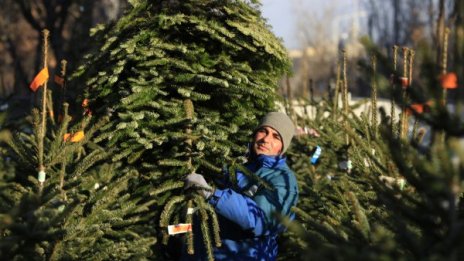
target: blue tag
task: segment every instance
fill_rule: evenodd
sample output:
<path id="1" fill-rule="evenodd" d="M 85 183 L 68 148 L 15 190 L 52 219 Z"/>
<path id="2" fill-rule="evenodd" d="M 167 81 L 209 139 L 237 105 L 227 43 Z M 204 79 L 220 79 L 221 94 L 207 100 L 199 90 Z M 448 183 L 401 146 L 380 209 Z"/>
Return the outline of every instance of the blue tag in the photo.
<path id="1" fill-rule="evenodd" d="M 311 162 L 311 164 L 316 164 L 320 156 L 322 150 L 320 146 L 316 146 L 315 152 L 313 154 L 310 160 Z"/>

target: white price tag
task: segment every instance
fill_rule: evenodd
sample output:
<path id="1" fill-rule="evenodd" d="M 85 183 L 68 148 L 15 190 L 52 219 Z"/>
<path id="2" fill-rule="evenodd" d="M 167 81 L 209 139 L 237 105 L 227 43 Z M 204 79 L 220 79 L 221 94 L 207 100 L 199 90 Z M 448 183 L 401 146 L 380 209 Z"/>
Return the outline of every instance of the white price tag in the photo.
<path id="1" fill-rule="evenodd" d="M 180 223 L 182 224 L 170 225 L 168 227 L 168 234 L 171 235 L 183 233 L 188 233 L 186 232 L 192 231 L 192 227 L 190 223 L 184 223 L 186 224 Z"/>
<path id="2" fill-rule="evenodd" d="M 187 214 L 190 215 L 194 213 L 197 209 L 198 208 L 188 208 L 187 210 Z"/>

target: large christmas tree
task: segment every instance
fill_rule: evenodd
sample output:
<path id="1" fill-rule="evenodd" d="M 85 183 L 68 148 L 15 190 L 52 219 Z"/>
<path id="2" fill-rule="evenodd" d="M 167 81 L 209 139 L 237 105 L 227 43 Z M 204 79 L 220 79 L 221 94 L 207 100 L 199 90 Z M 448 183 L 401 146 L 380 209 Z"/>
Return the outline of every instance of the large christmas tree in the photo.
<path id="1" fill-rule="evenodd" d="M 95 117 L 109 116 L 109 123 L 101 129 L 96 141 L 100 146 L 115 149 L 110 161 L 120 164 L 119 176 L 131 175 L 131 197 L 147 209 L 139 214 L 147 222 L 138 224 L 150 235 L 163 235 L 163 243 L 168 241 L 166 226 L 190 221 L 191 215 L 186 214 L 188 208 L 199 208 L 205 236 L 205 244 L 211 245 L 208 231 L 212 229 L 217 240 L 218 229 L 215 223 L 215 213 L 192 191 L 183 191 L 183 176 L 193 172 L 203 173 L 211 184 L 222 175 L 221 170 L 227 165 L 231 172 L 240 165 L 245 154 L 252 129 L 262 115 L 275 109 L 277 99 L 276 90 L 278 80 L 289 67 L 286 51 L 279 40 L 273 35 L 260 14 L 258 1 L 132 1 L 133 8 L 116 24 L 95 30 L 95 39 L 100 44 L 76 73 L 75 83 L 85 82 L 86 88 L 84 98 L 89 101 L 89 109 Z"/>

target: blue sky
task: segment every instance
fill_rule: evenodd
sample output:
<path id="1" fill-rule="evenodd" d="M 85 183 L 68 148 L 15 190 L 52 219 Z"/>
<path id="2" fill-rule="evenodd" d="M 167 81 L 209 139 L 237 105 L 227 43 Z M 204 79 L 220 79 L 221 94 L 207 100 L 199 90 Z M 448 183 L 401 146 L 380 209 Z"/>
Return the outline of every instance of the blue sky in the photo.
<path id="1" fill-rule="evenodd" d="M 311 12 L 316 12 L 326 6 L 331 4 L 336 6 L 338 10 L 337 13 L 344 14 L 354 11 L 355 2 L 361 2 L 358 0 L 261 0 L 262 6 L 261 10 L 264 18 L 268 19 L 268 23 L 272 26 L 274 33 L 279 37 L 283 38 L 285 46 L 290 49 L 300 48 L 298 41 L 296 38 L 297 18 L 295 12 L 297 6 L 303 6 Z"/>
<path id="2" fill-rule="evenodd" d="M 262 0 L 262 13 L 263 17 L 267 18 L 269 23 L 272 27 L 274 33 L 278 36 L 283 38 L 285 46 L 292 49 L 298 47 L 298 43 L 292 39 L 295 34 L 295 30 L 296 18 L 293 12 L 292 8 L 292 1 L 286 0 Z"/>

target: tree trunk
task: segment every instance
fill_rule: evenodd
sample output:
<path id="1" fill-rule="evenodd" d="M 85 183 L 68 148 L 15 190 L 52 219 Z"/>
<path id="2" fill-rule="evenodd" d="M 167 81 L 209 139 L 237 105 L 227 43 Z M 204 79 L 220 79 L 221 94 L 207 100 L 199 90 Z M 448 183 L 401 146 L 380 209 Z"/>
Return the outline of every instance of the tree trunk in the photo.
<path id="1" fill-rule="evenodd" d="M 443 48 L 443 41 L 445 26 L 445 13 L 444 15 L 445 5 L 444 0 L 440 0 L 439 3 L 439 12 L 437 20 L 436 37 L 436 45 L 437 55 L 436 53 L 437 60 L 437 64 L 441 65 L 442 52 Z"/>

